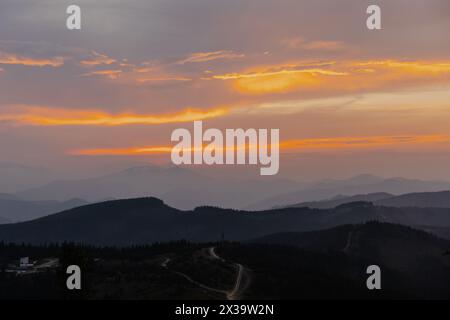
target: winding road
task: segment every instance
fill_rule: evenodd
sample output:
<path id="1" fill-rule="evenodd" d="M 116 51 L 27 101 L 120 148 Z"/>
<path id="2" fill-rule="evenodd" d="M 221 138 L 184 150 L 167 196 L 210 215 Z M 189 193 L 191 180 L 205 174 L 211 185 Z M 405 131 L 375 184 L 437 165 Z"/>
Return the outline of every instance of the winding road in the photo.
<path id="1" fill-rule="evenodd" d="M 233 290 L 229 291 L 228 291 L 226 295 L 228 300 L 238 300 L 239 296 L 245 289 L 246 288 L 241 288 L 242 286 L 242 281 L 245 270 L 245 269 L 241 264 L 235 263 L 234 265 L 236 266 L 237 270 L 237 276 L 235 282 L 235 284 Z M 215 247 L 211 247 L 207 250 L 212 258 L 220 260 L 225 262 L 225 260 L 217 255 L 215 251 Z"/>
<path id="2" fill-rule="evenodd" d="M 233 263 L 233 264 L 237 270 L 237 274 L 235 282 L 233 289 L 229 291 L 213 288 L 203 284 L 193 279 L 189 276 L 181 272 L 175 271 L 171 271 L 174 273 L 184 278 L 193 284 L 203 289 L 214 293 L 218 293 L 225 296 L 229 300 L 238 300 L 247 287 L 249 282 L 244 286 L 242 285 L 244 276 L 247 274 L 244 266 L 237 263 Z M 212 259 L 219 260 L 226 263 L 226 260 L 217 255 L 215 251 L 215 247 L 210 247 L 207 251 Z M 170 258 L 166 258 L 161 264 L 160 266 L 169 270 L 168 265 L 171 260 Z"/>

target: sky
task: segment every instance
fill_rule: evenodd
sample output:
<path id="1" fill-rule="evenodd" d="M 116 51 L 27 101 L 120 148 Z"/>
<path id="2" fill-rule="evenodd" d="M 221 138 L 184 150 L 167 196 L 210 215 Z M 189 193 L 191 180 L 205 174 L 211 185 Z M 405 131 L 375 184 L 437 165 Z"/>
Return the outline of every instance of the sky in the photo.
<path id="1" fill-rule="evenodd" d="M 304 180 L 345 177 L 362 173 L 430 179 L 450 179 L 448 164 L 450 160 L 450 47 L 450 2 L 446 0 L 403 0 L 387 1 L 323 0 L 311 1 L 289 0 L 140 0 L 120 1 L 116 0 L 76 1 L 82 11 L 82 31 L 66 30 L 66 9 L 73 1 L 41 0 L 1 0 L 0 6 L 0 168 L 13 164 L 53 170 L 61 176 L 85 177 L 137 163 L 170 164 L 171 132 L 177 128 L 192 128 L 193 120 L 202 120 L 206 128 L 280 128 L 281 149 L 280 176 Z M 382 12 L 382 30 L 368 30 L 366 8 L 371 4 L 380 5 Z M 257 168 L 249 170 L 257 175 Z"/>

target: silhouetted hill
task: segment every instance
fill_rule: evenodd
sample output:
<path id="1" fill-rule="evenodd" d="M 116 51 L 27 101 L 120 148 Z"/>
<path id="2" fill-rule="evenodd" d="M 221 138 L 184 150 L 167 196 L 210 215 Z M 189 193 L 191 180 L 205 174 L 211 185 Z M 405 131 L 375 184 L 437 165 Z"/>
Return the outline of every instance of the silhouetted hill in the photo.
<path id="1" fill-rule="evenodd" d="M 279 233 L 253 240 L 241 247 L 235 246 L 226 253 L 234 259 L 246 264 L 254 270 L 256 274 L 261 273 L 261 278 L 257 288 L 253 288 L 253 293 L 257 295 L 264 291 L 279 294 L 276 288 L 283 286 L 292 290 L 291 296 L 296 295 L 294 287 L 288 282 L 298 282 L 305 272 L 304 278 L 312 277 L 317 279 L 310 283 L 305 279 L 301 280 L 310 290 L 303 295 L 321 296 L 321 292 L 316 292 L 314 284 L 325 286 L 319 279 L 332 275 L 331 281 L 349 281 L 347 289 L 339 287 L 339 292 L 344 296 L 350 292 L 355 293 L 360 283 L 361 298 L 368 294 L 363 286 L 364 272 L 368 265 L 373 264 L 380 266 L 382 273 L 383 291 L 389 291 L 394 295 L 417 297 L 450 297 L 450 291 L 450 259 L 445 253 L 450 249 L 450 241 L 440 239 L 426 232 L 395 224 L 371 222 L 365 224 L 341 226 L 327 230 L 299 233 Z M 298 251 L 289 250 L 283 246 L 297 247 Z M 352 283 L 351 279 L 357 279 L 356 285 Z M 270 255 L 263 252 L 271 251 Z M 334 290 L 330 285 L 329 290 Z M 273 283 L 268 287 L 267 283 Z"/>
<path id="2" fill-rule="evenodd" d="M 331 199 L 319 201 L 306 202 L 295 204 L 288 207 L 305 207 L 321 209 L 329 209 L 334 208 L 342 204 L 353 202 L 361 201 L 370 202 L 375 202 L 384 199 L 394 197 L 394 195 L 388 193 L 381 192 L 377 193 L 374 193 L 357 195 L 353 196 L 337 196 Z"/>
<path id="3" fill-rule="evenodd" d="M 433 287 L 442 290 L 448 287 L 450 279 L 450 260 L 444 255 L 450 247 L 450 241 L 444 240 L 428 233 L 405 226 L 385 223 L 371 222 L 361 225 L 350 225 L 342 226 L 328 230 L 303 233 L 283 233 L 271 235 L 251 241 L 259 243 L 293 245 L 308 250 L 325 252 L 334 251 L 340 251 L 351 256 L 363 259 L 378 261 L 387 267 L 420 280 L 416 285 L 425 286 L 433 283 Z"/>
<path id="4" fill-rule="evenodd" d="M 450 248 L 450 241 L 436 237 L 430 233 L 403 225 L 372 221 L 364 224 L 352 225 L 344 225 L 325 230 L 305 232 L 296 232 L 278 233 L 251 240 L 248 242 L 257 243 L 292 245 L 297 246 L 308 250 L 341 251 L 351 254 L 356 254 L 360 256 L 373 256 L 374 252 L 367 252 L 373 249 L 369 246 L 375 245 L 384 251 L 392 250 L 395 243 L 397 249 L 405 251 L 411 250 L 415 254 L 421 254 L 420 248 L 430 248 L 429 252 L 435 252 L 435 248 L 443 253 Z"/>
<path id="5" fill-rule="evenodd" d="M 12 222 L 26 221 L 35 219 L 52 214 L 87 204 L 87 202 L 81 199 L 74 199 L 62 202 L 56 201 L 26 201 L 15 198 L 9 199 L 0 199 L 0 216 L 1 216 Z"/>
<path id="6" fill-rule="evenodd" d="M 354 228 L 354 225 L 343 225 L 329 229 L 317 231 L 301 232 L 284 232 L 272 234 L 259 238 L 249 240 L 248 243 L 257 243 L 270 244 L 285 245 L 298 246 L 298 247 L 310 250 L 333 250 L 338 251 L 343 249 L 347 243 L 348 235 Z"/>
<path id="7" fill-rule="evenodd" d="M 396 207 L 406 207 L 439 208 L 450 208 L 450 191 L 442 191 L 440 192 L 433 192 L 413 193 L 401 195 L 383 199 L 376 201 L 376 204 L 387 206 Z"/>
<path id="8" fill-rule="evenodd" d="M 211 207 L 203 207 L 190 211 L 182 211 L 165 205 L 161 200 L 154 198 L 138 198 L 140 199 L 119 200 L 87 205 L 35 220 L 26 222 L 0 226 L 0 241 L 40 243 L 69 241 L 103 245 L 126 245 L 183 239 L 193 241 L 217 241 L 224 235 L 227 240 L 246 240 L 278 232 L 319 230 L 345 224 L 356 224 L 375 220 L 408 225 L 424 229 L 450 227 L 450 209 L 424 208 L 392 208 L 375 206 L 366 202 L 359 202 L 342 205 L 334 209 L 326 210 L 303 208 L 293 208 L 254 212 L 241 211 Z"/>
<path id="9" fill-rule="evenodd" d="M 449 239 L 450 241 L 450 227 L 431 226 L 422 226 L 422 229 L 434 234 L 439 237 L 445 239 Z"/>
<path id="10" fill-rule="evenodd" d="M 347 196 L 337 196 L 329 200 L 299 203 L 288 207 L 304 207 L 324 209 L 333 208 L 342 204 L 359 201 L 365 201 L 372 202 L 375 204 L 390 207 L 409 207 L 432 208 L 450 208 L 450 191 L 440 191 L 438 192 L 432 192 L 412 193 L 396 196 L 386 193 L 374 193 L 365 195 Z"/>

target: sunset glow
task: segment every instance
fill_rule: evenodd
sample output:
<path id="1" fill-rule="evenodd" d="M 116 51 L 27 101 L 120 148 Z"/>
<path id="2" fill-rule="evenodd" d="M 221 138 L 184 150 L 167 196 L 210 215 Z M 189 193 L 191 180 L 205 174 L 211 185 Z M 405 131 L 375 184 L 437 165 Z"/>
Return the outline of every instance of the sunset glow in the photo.
<path id="1" fill-rule="evenodd" d="M 407 147 L 434 146 L 440 143 L 450 143 L 450 135 L 406 135 L 402 136 L 378 136 L 356 137 L 333 137 L 327 138 L 305 139 L 289 140 L 280 142 L 280 150 L 286 152 L 295 151 L 299 153 L 306 151 L 319 150 L 326 151 L 343 149 L 350 150 L 367 149 L 381 147 Z M 92 149 L 72 150 L 67 153 L 74 155 L 96 156 L 109 155 L 147 155 L 170 153 L 174 146 L 166 145 L 168 146 L 152 146 L 128 148 Z M 257 146 L 248 146 L 244 149 L 256 148 Z M 225 152 L 227 148 L 223 147 L 221 152 Z M 241 147 L 235 147 L 235 150 L 242 149 Z M 191 148 L 191 153 L 197 149 Z M 203 150 L 209 145 L 205 144 Z"/>
<path id="2" fill-rule="evenodd" d="M 333 61 L 316 63 L 324 67 L 309 67 L 303 63 L 293 63 L 276 66 L 267 66 L 241 73 L 233 73 L 213 76 L 218 80 L 233 80 L 236 90 L 246 93 L 259 94 L 291 92 L 297 90 L 301 92 L 318 90 L 344 92 L 368 89 L 372 90 L 381 88 L 390 83 L 395 83 L 399 86 L 423 85 L 429 83 L 441 82 L 450 83 L 450 62 L 385 60 L 373 60 L 369 61 L 345 61 L 338 63 Z"/>
<path id="3" fill-rule="evenodd" d="M 61 67 L 64 63 L 64 59 L 61 57 L 48 58 L 42 59 L 23 56 L 8 53 L 0 52 L 0 64 L 9 65 L 19 65 L 37 67 L 43 67 L 47 66 L 54 67 Z"/>
<path id="4" fill-rule="evenodd" d="M 341 6 L 330 0 L 323 3 L 300 1 L 260 1 L 244 5 L 233 1 L 163 2 L 156 3 L 137 0 L 136 6 L 118 5 L 121 11 L 104 12 L 99 5 L 89 7 L 82 19 L 96 16 L 98 20 L 86 20 L 81 30 L 67 30 L 60 19 L 59 30 L 52 15 L 65 17 L 63 7 L 52 3 L 42 8 L 36 5 L 29 12 L 11 0 L 3 5 L 0 34 L 0 147 L 5 151 L 1 163 L 24 163 L 28 165 L 55 166 L 67 171 L 70 166 L 100 167 L 138 161 L 170 163 L 171 132 L 179 128 L 191 128 L 194 121 L 204 121 L 204 129 L 279 129 L 282 152 L 287 159 L 280 159 L 280 173 L 285 177 L 308 175 L 311 180 L 326 173 L 341 174 L 321 153 L 328 152 L 342 157 L 342 165 L 355 174 L 363 172 L 385 175 L 392 170 L 409 170 L 404 176 L 414 176 L 421 161 L 436 163 L 436 177 L 446 172 L 447 164 L 440 155 L 450 153 L 450 43 L 445 41 L 449 28 L 448 1 L 438 0 L 407 2 L 413 17 L 405 15 L 404 4 L 384 0 L 383 29 L 370 31 L 366 25 L 367 4 L 362 2 L 343 4 L 344 10 L 324 10 L 329 6 Z M 408 166 L 398 164 L 392 154 L 414 154 Z M 16 6 L 12 14 L 22 12 L 17 22 L 12 23 L 5 9 Z M 130 19 L 136 12 L 151 13 L 151 19 L 140 15 Z M 366 157 L 360 161 L 349 154 L 362 153 Z M 304 157 L 306 153 L 315 155 L 315 159 Z"/>
<path id="5" fill-rule="evenodd" d="M 42 126 L 110 126 L 133 125 L 153 125 L 171 123 L 177 123 L 208 119 L 222 116 L 228 113 L 228 109 L 223 107 L 207 110 L 188 108 L 176 113 L 164 114 L 138 114 L 130 113 L 112 114 L 97 110 L 91 110 L 61 109 L 41 107 L 19 107 L 9 113 L 0 114 L 0 121 L 8 121 L 20 124 Z"/>

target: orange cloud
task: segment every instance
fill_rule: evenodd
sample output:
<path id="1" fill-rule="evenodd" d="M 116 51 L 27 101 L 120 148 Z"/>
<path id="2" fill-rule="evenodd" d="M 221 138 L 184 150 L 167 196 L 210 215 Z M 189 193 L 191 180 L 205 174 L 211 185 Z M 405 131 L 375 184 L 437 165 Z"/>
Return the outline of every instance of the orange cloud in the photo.
<path id="1" fill-rule="evenodd" d="M 113 80 L 118 78 L 122 73 L 122 70 L 116 69 L 114 70 L 103 70 L 95 71 L 83 74 L 81 75 L 84 76 L 103 76 Z"/>
<path id="2" fill-rule="evenodd" d="M 301 64 L 290 64 L 268 67 L 264 67 L 243 73 L 233 73 L 213 76 L 212 79 L 225 80 L 234 80 L 236 88 L 240 91 L 248 93 L 282 93 L 304 87 L 315 87 L 319 86 L 323 78 L 348 76 L 348 72 L 339 71 L 321 67 L 322 63 L 315 65 L 299 63 Z M 324 65 L 329 65 L 329 62 Z"/>
<path id="3" fill-rule="evenodd" d="M 223 51 L 207 52 L 203 52 L 195 53 L 191 54 L 186 58 L 177 62 L 177 64 L 196 63 L 205 62 L 222 59 L 236 59 L 245 57 L 245 55 L 236 53 L 230 50 L 221 50 Z"/>
<path id="4" fill-rule="evenodd" d="M 357 62 L 352 64 L 355 66 L 361 66 L 365 68 L 369 68 L 370 70 L 375 71 L 382 69 L 393 70 L 401 70 L 408 73 L 424 73 L 428 74 L 433 73 L 437 74 L 446 73 L 450 73 L 450 61 L 442 62 L 413 61 L 384 60 L 370 60 L 372 61 Z"/>
<path id="5" fill-rule="evenodd" d="M 278 69 L 280 70 L 269 71 L 255 72 L 244 74 L 234 73 L 222 75 L 214 76 L 212 78 L 224 80 L 237 79 L 246 79 L 266 77 L 275 76 L 283 76 L 297 74 L 308 74 L 315 75 L 313 74 L 329 75 L 338 76 L 347 75 L 347 73 L 331 71 L 323 69 L 317 68 L 295 69 L 288 67 L 289 68 Z"/>
<path id="6" fill-rule="evenodd" d="M 140 155 L 157 154 L 161 154 L 170 153 L 172 149 L 171 147 L 166 147 L 163 146 L 159 147 L 155 147 L 135 148 L 113 149 L 89 149 L 73 150 L 68 153 L 72 155 L 95 156 L 118 155 Z"/>
<path id="7" fill-rule="evenodd" d="M 81 65 L 90 67 L 91 66 L 104 65 L 108 65 L 112 64 L 116 62 L 116 60 L 107 56 L 108 55 L 98 53 L 94 51 L 92 51 L 92 53 L 93 57 L 90 59 L 81 61 L 80 63 Z"/>
<path id="8" fill-rule="evenodd" d="M 402 136 L 379 136 L 357 137 L 343 137 L 321 138 L 305 139 L 285 141 L 286 142 L 281 143 L 280 147 L 286 149 L 301 149 L 305 150 L 318 149 L 339 149 L 370 148 L 382 146 L 397 145 L 436 144 L 437 143 L 450 142 L 450 135 L 406 135 Z"/>
<path id="9" fill-rule="evenodd" d="M 316 64 L 312 63 L 291 63 L 278 65 L 257 67 L 247 71 L 213 76 L 211 79 L 227 81 L 232 81 L 235 89 L 240 92 L 251 94 L 264 94 L 285 93 L 297 91 L 309 93 L 318 93 L 322 94 L 331 92 L 339 94 L 384 89 L 389 90 L 419 85 L 426 85 L 435 83 L 450 82 L 450 61 L 409 61 L 387 60 L 366 61 L 322 62 Z"/>
<path id="10" fill-rule="evenodd" d="M 22 56 L 6 53 L 0 52 L 0 64 L 11 65 L 18 65 L 38 67 L 46 67 L 44 66 L 59 67 L 64 64 L 64 57 L 55 57 L 47 59 L 40 59 Z"/>
<path id="11" fill-rule="evenodd" d="M 192 79 L 184 77 L 162 77 L 158 78 L 154 77 L 156 78 L 137 78 L 136 81 L 140 83 L 162 82 L 176 82 L 180 81 L 183 82 L 187 81 L 191 81 Z"/>
<path id="12" fill-rule="evenodd" d="M 61 109 L 42 107 L 33 107 L 25 106 L 23 107 L 16 107 L 8 112 L 7 110 L 0 115 L 0 121 L 8 121 L 20 124 L 46 126 L 109 126 L 132 125 L 149 125 L 188 122 L 199 120 L 204 120 L 219 117 L 227 114 L 230 110 L 225 107 L 221 107 L 205 110 L 190 108 L 185 109 L 178 112 L 167 114 L 138 114 L 132 113 L 112 114 L 97 110 L 84 110 Z"/>
<path id="13" fill-rule="evenodd" d="M 439 143 L 450 143 L 450 135 L 404 135 L 402 136 L 379 136 L 357 137 L 342 137 L 320 138 L 289 140 L 281 142 L 279 146 L 281 151 L 297 150 L 297 152 L 319 150 L 354 149 L 367 149 L 385 146 L 404 146 L 433 145 Z M 69 154 L 75 155 L 96 156 L 109 155 L 126 156 L 141 155 L 164 154 L 172 152 L 172 146 L 147 146 L 147 147 L 96 149 L 84 149 L 69 151 Z M 224 144 L 223 151 L 226 152 L 226 147 Z M 247 150 L 250 146 L 244 146 Z M 235 146 L 238 150 L 240 147 Z M 194 151 L 193 147 L 190 151 Z"/>
<path id="14" fill-rule="evenodd" d="M 113 155 L 115 156 L 138 155 L 166 154 L 172 152 L 173 148 L 172 146 L 149 146 L 147 147 L 123 148 L 110 148 L 102 149 L 104 148 L 92 149 L 82 149 L 69 151 L 68 154 L 72 155 L 95 156 L 109 156 Z M 257 146 L 247 146 L 234 146 L 234 150 L 248 150 L 252 148 L 257 148 Z M 190 148 L 185 148 L 182 150 L 192 152 L 198 149 L 192 147 Z M 224 151 L 228 149 L 225 145 L 223 148 Z M 203 148 L 204 148 L 208 145 L 204 145 Z"/>

